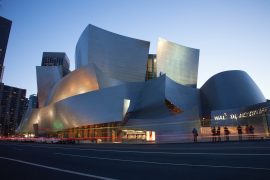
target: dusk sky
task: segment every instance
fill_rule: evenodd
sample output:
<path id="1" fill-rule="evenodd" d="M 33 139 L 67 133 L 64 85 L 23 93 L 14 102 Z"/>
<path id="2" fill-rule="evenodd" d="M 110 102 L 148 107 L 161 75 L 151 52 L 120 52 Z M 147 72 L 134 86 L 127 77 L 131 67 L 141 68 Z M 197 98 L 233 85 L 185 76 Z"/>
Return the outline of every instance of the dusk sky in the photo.
<path id="1" fill-rule="evenodd" d="M 0 0 L 0 15 L 13 21 L 5 61 L 5 69 L 3 82 L 8 85 L 27 89 L 27 95 L 36 94 L 36 73 L 35 66 L 41 65 L 42 52 L 66 52 L 71 62 L 71 70 L 74 70 L 75 64 L 74 54 L 76 44 L 82 32 L 87 25 L 91 24 L 115 33 L 139 39 L 150 41 L 150 53 L 156 53 L 156 48 L 158 37 L 162 37 L 176 43 L 186 46 L 200 49 L 198 84 L 198 89 L 213 75 L 222 71 L 231 70 L 245 70 L 261 89 L 266 98 L 270 98 L 270 82 L 268 73 L 270 66 L 270 0 L 193 0 L 174 0 L 103 0 Z"/>

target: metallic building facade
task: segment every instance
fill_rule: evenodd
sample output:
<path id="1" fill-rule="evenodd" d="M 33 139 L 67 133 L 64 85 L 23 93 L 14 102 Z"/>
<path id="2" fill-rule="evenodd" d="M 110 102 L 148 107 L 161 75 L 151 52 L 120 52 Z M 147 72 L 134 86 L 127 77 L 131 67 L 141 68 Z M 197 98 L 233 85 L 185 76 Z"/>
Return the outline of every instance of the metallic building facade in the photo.
<path id="1" fill-rule="evenodd" d="M 261 91 L 256 84 L 246 72 L 237 70 L 232 71 L 227 71 L 219 73 L 213 76 L 200 88 L 201 92 L 201 100 L 203 104 L 203 110 L 202 110 L 205 114 L 209 114 L 211 111 L 238 108 L 260 103 L 267 101 Z"/>
<path id="2" fill-rule="evenodd" d="M 199 62 L 199 51 L 200 50 L 187 47 L 174 43 L 162 38 L 159 38 L 157 48 L 157 74 L 165 74 L 171 79 L 179 84 L 195 88 L 197 87 L 198 66 Z"/>
<path id="3" fill-rule="evenodd" d="M 77 69 L 86 65 L 95 65 L 103 73 L 109 77 L 120 81 L 127 82 L 143 82 L 145 79 L 146 66 L 149 50 L 150 42 L 127 37 L 110 32 L 94 26 L 92 25 L 88 25 L 82 34 L 77 44 L 76 49 L 75 57 L 76 61 L 76 69 Z"/>
<path id="4" fill-rule="evenodd" d="M 225 71 L 217 74 L 213 76 L 201 87 L 200 91 L 202 106 L 202 125 L 204 130 L 207 131 L 208 126 L 208 131 L 212 131 L 210 127 L 220 127 L 222 132 L 226 126 L 232 136 L 231 138 L 238 141 L 238 133 L 237 128 L 239 127 L 243 129 L 243 135 L 245 139 L 249 139 L 252 137 L 248 134 L 248 129 L 252 126 L 255 130 L 255 136 L 262 138 L 269 136 L 270 131 L 269 118 L 269 104 L 265 98 L 261 91 L 256 84 L 246 72 L 238 70 L 233 70 L 229 71 Z"/>
<path id="5" fill-rule="evenodd" d="M 148 107 L 150 107 L 161 103 L 163 106 L 164 92 L 163 93 L 163 98 L 159 96 L 152 96 L 151 98 L 143 99 L 137 98 L 140 97 L 143 91 L 146 91 L 147 86 L 151 86 L 152 83 L 159 84 L 154 82 L 162 80 L 162 77 L 154 81 L 149 81 L 146 83 L 128 83 L 121 85 L 103 89 L 96 91 L 92 91 L 70 97 L 51 104 L 45 107 L 37 109 L 33 109 L 33 112 L 28 123 L 21 127 L 21 132 L 26 132 L 31 129 L 33 124 L 38 123 L 40 128 L 40 133 L 45 133 L 44 129 L 45 130 L 56 131 L 60 129 L 64 129 L 86 125 L 122 121 L 124 117 L 123 114 L 123 107 L 125 98 L 130 100 L 130 104 L 126 112 L 134 111 L 138 111 Z"/>
<path id="6" fill-rule="evenodd" d="M 231 71 L 218 74 L 209 79 L 200 90 L 196 88 L 198 70 L 199 50 L 181 46 L 163 39 L 159 39 L 157 52 L 157 56 L 149 54 L 149 42 L 122 36 L 99 28 L 92 25 L 88 25 L 79 39 L 76 48 L 76 69 L 67 75 L 62 77 L 58 66 L 44 67 L 37 67 L 38 97 L 40 105 L 38 108 L 29 107 L 17 132 L 21 134 L 34 132 L 34 127 L 38 126 L 40 135 L 58 133 L 61 137 L 92 138 L 96 139 L 105 136 L 107 141 L 113 141 L 144 140 L 148 139 L 158 142 L 174 142 L 191 141 L 193 128 L 202 129 L 201 118 L 220 109 L 238 108 L 266 101 L 259 89 L 251 78 L 244 71 Z"/>
<path id="7" fill-rule="evenodd" d="M 59 66 L 37 66 L 36 69 L 37 81 L 38 99 L 38 103 L 39 107 L 44 107 L 46 104 L 47 99 L 53 87 L 62 77 L 62 68 Z"/>
<path id="8" fill-rule="evenodd" d="M 89 65 L 83 67 L 72 72 L 60 80 L 53 86 L 47 99 L 46 104 L 47 105 L 54 103 L 72 96 L 85 93 L 91 91 L 98 90 L 99 88 L 97 80 L 95 74 L 93 66 Z"/>
<path id="9" fill-rule="evenodd" d="M 69 60 L 66 54 L 62 52 L 43 52 L 43 54 L 41 66 L 37 66 L 36 69 L 37 79 L 38 99 L 38 107 L 43 107 L 47 105 L 47 102 L 53 88 L 60 80 L 70 72 L 69 68 L 70 64 Z"/>

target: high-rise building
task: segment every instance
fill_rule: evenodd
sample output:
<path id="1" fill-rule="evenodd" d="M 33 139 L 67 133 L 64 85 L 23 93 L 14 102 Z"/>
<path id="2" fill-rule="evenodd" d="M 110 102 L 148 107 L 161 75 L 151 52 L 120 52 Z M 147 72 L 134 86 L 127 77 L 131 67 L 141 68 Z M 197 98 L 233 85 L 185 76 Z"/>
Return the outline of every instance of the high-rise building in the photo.
<path id="1" fill-rule="evenodd" d="M 0 16 L 0 136 L 9 136 L 14 134 L 16 129 L 20 123 L 21 120 L 27 105 L 27 99 L 25 98 L 26 92 L 26 90 L 15 87 L 5 85 L 2 82 L 3 73 L 4 69 L 4 60 L 8 42 L 12 21 L 11 21 Z"/>
<path id="2" fill-rule="evenodd" d="M 28 106 L 26 107 L 31 107 L 33 110 L 33 108 L 37 108 L 38 106 L 38 102 L 37 95 L 33 94 L 29 96 Z"/>
<path id="3" fill-rule="evenodd" d="M 66 54 L 67 53 L 61 52 L 43 52 L 43 54 L 41 66 L 61 66 L 63 70 L 63 76 L 67 75 L 70 71 L 69 69 L 70 65 L 70 62 Z"/>
<path id="4" fill-rule="evenodd" d="M 2 82 L 3 73 L 4 69 L 4 61 L 7 45 L 9 37 L 10 29 L 11 29 L 12 21 L 11 21 L 0 16 L 0 82 Z"/>
<path id="5" fill-rule="evenodd" d="M 24 112 L 26 108 L 27 99 L 25 98 L 26 94 L 26 90 L 18 88 L 5 85 L 2 83 L 0 83 L 0 136 L 9 136 L 14 134 L 16 129 L 20 123 L 21 120 Z"/>

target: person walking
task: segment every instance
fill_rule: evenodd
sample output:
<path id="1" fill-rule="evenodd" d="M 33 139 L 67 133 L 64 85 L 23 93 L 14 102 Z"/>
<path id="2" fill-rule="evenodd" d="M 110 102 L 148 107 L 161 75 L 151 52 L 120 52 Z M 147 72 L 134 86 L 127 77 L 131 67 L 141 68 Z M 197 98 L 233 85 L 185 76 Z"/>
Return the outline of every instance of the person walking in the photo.
<path id="1" fill-rule="evenodd" d="M 193 138 L 194 142 L 197 142 L 198 132 L 196 128 L 193 128 L 192 133 L 193 133 L 193 137 L 194 139 Z"/>
<path id="2" fill-rule="evenodd" d="M 215 127 L 212 127 L 211 131 L 212 133 L 212 142 L 216 142 L 216 131 Z"/>
<path id="3" fill-rule="evenodd" d="M 217 137 L 217 141 L 221 142 L 221 138 L 220 135 L 221 135 L 220 130 L 220 126 L 218 126 L 216 133 Z"/>
<path id="4" fill-rule="evenodd" d="M 226 125 L 224 128 L 225 140 L 228 141 L 229 141 L 229 136 L 230 132 L 228 128 L 227 127 Z"/>
<path id="5" fill-rule="evenodd" d="M 242 127 L 239 125 L 238 124 L 237 130 L 240 142 L 241 140 L 242 142 Z"/>

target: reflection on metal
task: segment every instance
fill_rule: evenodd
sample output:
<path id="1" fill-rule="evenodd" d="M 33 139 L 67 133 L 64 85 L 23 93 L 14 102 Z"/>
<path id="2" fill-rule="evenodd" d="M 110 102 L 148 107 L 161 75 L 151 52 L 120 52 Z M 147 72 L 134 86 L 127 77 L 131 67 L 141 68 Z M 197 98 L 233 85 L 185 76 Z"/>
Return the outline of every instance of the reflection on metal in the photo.
<path id="1" fill-rule="evenodd" d="M 124 99 L 123 106 L 123 118 L 124 118 L 127 112 L 130 105 L 130 99 Z"/>
<path id="2" fill-rule="evenodd" d="M 117 142 L 122 138 L 126 140 L 133 139 L 141 141 L 170 142 L 176 142 L 185 141 L 192 138 L 192 128 L 200 129 L 201 125 L 200 117 L 212 111 L 252 105 L 266 101 L 260 90 L 249 76 L 244 71 L 231 71 L 218 74 L 209 79 L 200 90 L 196 88 L 197 81 L 199 50 L 185 47 L 167 41 L 159 38 L 157 57 L 150 55 L 151 60 L 147 62 L 149 42 L 134 39 L 115 34 L 93 26 L 89 24 L 82 34 L 76 46 L 76 70 L 62 78 L 59 67 L 37 67 L 38 95 L 40 108 L 29 107 L 17 131 L 22 134 L 34 132 L 33 124 L 38 124 L 38 134 L 58 133 L 60 137 L 82 138 L 86 137 L 95 142 L 108 141 Z M 156 78 L 156 73 L 161 74 Z M 150 73 L 146 76 L 145 72 Z"/>
<path id="3" fill-rule="evenodd" d="M 158 41 L 157 52 L 157 74 L 166 74 L 169 78 L 178 83 L 187 86 L 196 88 L 197 86 L 198 65 L 199 61 L 199 50 L 179 45 L 161 38 L 160 37 Z"/>
<path id="4" fill-rule="evenodd" d="M 46 105 L 48 105 L 59 101 L 75 95 L 82 94 L 87 92 L 96 90 L 98 89 L 98 85 L 94 71 L 94 67 L 89 64 L 89 65 L 86 66 L 76 70 L 70 73 L 62 79 L 53 87 L 46 103 Z"/>
<path id="5" fill-rule="evenodd" d="M 243 107 L 264 102 L 266 102 L 266 100 L 259 88 L 246 72 L 237 70 L 227 71 L 219 73 L 211 77 L 201 88 L 201 94 L 203 109 L 204 114 L 210 114 L 211 111 L 215 110 L 219 110 L 237 108 Z"/>
<path id="6" fill-rule="evenodd" d="M 39 107 L 44 107 L 47 99 L 53 87 L 63 76 L 63 71 L 62 67 L 58 66 L 38 66 L 36 67 L 37 79 L 38 97 L 38 101 Z"/>
<path id="7" fill-rule="evenodd" d="M 198 119 L 199 114 L 201 113 L 200 110 L 201 108 L 200 103 L 201 105 L 200 98 L 200 92 L 198 89 L 189 87 L 179 84 L 167 77 L 166 78 L 165 93 L 166 99 L 170 101 L 171 103 L 180 108 L 181 108 L 182 111 L 189 111 L 193 113 Z"/>
<path id="8" fill-rule="evenodd" d="M 120 85 L 124 83 L 123 81 L 118 80 L 111 77 L 107 74 L 106 73 L 101 71 L 101 69 L 100 69 L 95 65 L 94 64 L 94 68 L 96 75 L 97 80 L 98 84 L 100 90 L 101 89 L 114 86 Z"/>
<path id="9" fill-rule="evenodd" d="M 75 55 L 76 61 L 76 70 L 86 65 L 91 64 L 95 64 L 102 72 L 106 74 L 110 77 L 117 80 L 127 82 L 142 82 L 145 80 L 146 66 L 148 55 L 150 43 L 146 41 L 136 39 L 127 37 L 110 32 L 94 26 L 92 25 L 88 25 L 80 37 L 76 47 L 76 51 Z"/>
<path id="10" fill-rule="evenodd" d="M 123 101 L 128 100 L 125 104 L 129 104 L 129 107 L 125 111 L 130 113 L 132 118 L 156 119 L 157 118 L 168 118 L 173 115 L 168 109 L 164 103 L 165 97 L 165 82 L 166 78 L 163 74 L 161 77 L 141 83 L 126 83 L 122 85 L 102 89 L 98 91 L 93 91 L 69 97 L 33 111 L 26 125 L 22 126 L 21 132 L 33 132 L 32 124 L 37 123 L 39 124 L 39 131 L 41 134 L 47 131 L 57 131 L 69 128 L 94 124 L 113 122 L 118 122 L 123 119 Z"/>
<path id="11" fill-rule="evenodd" d="M 149 111 L 148 117 L 155 112 L 155 109 L 147 108 L 153 106 L 162 106 L 164 111 L 168 111 L 164 104 L 164 92 L 162 97 L 154 95 L 146 99 L 138 99 L 143 94 L 150 93 L 150 89 L 158 85 L 158 82 L 164 81 L 164 76 L 150 81 L 139 83 L 126 83 L 122 85 L 102 89 L 72 96 L 50 104 L 45 107 L 34 110 L 31 114 L 26 126 L 22 126 L 21 131 L 24 132 L 33 131 L 32 124 L 37 123 L 39 124 L 39 133 L 44 133 L 47 131 L 59 131 L 57 130 L 81 126 L 96 124 L 122 121 L 123 117 L 123 100 L 130 100 L 129 107 L 126 112 L 136 112 L 144 107 Z M 67 76 L 67 78 L 72 74 L 72 73 Z M 168 117 L 171 114 L 167 113 Z M 127 105 L 128 101 L 126 101 Z"/>
<path id="12" fill-rule="evenodd" d="M 135 106 L 131 113 L 129 115 L 130 118 L 135 119 L 140 118 L 146 119 L 150 118 L 151 119 L 163 117 L 167 117 L 172 115 L 168 108 L 166 106 L 164 102 L 165 98 L 165 83 L 166 77 L 167 76 L 164 75 L 160 76 L 160 77 L 146 81 L 143 86 L 140 93 L 134 101 L 135 101 Z"/>

